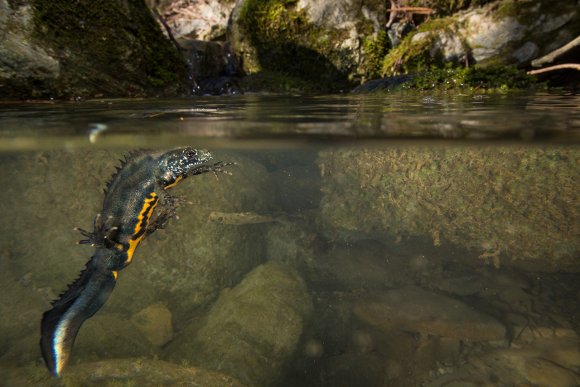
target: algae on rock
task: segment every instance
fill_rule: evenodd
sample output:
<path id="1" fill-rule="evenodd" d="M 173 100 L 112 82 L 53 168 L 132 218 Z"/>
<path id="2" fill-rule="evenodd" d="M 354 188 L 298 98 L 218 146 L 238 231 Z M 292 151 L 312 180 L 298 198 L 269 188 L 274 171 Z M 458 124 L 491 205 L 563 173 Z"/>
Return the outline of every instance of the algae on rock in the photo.
<path id="1" fill-rule="evenodd" d="M 485 147 L 457 147 L 441 148 L 413 147 L 384 150 L 345 150 L 321 152 L 318 163 L 321 169 L 323 196 L 319 221 L 324 233 L 331 239 L 353 238 L 357 234 L 380 238 L 423 237 L 432 239 L 435 245 L 448 242 L 470 249 L 489 263 L 517 265 L 530 269 L 541 268 L 547 270 L 578 270 L 580 214 L 578 190 L 575 183 L 580 179 L 580 154 L 576 148 L 558 147 L 553 148 L 504 146 L 499 148 Z"/>

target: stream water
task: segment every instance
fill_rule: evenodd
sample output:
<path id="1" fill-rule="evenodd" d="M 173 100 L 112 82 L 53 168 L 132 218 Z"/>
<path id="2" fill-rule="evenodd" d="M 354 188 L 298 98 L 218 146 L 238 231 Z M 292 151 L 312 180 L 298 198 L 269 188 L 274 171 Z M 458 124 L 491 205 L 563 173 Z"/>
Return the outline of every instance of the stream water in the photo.
<path id="1" fill-rule="evenodd" d="M 501 95 L 497 94 L 396 93 L 381 95 L 290 96 L 250 95 L 180 99 L 0 102 L 0 335 L 0 386 L 59 385 L 45 367 L 39 349 L 41 315 L 76 276 L 94 252 L 92 247 L 75 244 L 81 237 L 73 227 L 89 229 L 104 200 L 102 190 L 122 157 L 133 150 L 189 146 L 211 150 L 215 161 L 232 161 L 227 174 L 191 176 L 170 192 L 185 199 L 167 227 L 152 234 L 138 247 L 133 263 L 119 273 L 115 290 L 103 308 L 83 325 L 61 380 L 66 385 L 333 386 L 569 386 L 580 385 L 580 97 L 558 93 Z"/>

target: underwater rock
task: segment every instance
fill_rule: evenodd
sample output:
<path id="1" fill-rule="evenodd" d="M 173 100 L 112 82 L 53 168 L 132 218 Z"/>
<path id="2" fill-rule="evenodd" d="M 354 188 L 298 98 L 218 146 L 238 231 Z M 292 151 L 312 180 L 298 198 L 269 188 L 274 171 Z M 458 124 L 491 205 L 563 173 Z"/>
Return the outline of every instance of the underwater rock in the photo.
<path id="1" fill-rule="evenodd" d="M 397 289 L 373 296 L 357 303 L 355 307 L 355 314 L 362 321 L 386 331 L 400 330 L 457 339 L 464 339 L 474 341 L 492 341 L 505 339 L 506 328 L 496 320 L 457 300 L 425 291 L 419 288 L 410 287 Z"/>
<path id="2" fill-rule="evenodd" d="M 312 209 L 317 208 L 321 197 L 320 190 L 320 181 L 315 164 L 304 166 L 298 165 L 284 166 L 270 173 L 269 176 L 273 190 L 276 197 L 276 201 L 283 211 L 287 213 L 295 213 Z"/>
<path id="3" fill-rule="evenodd" d="M 268 227 L 266 237 L 266 245 L 267 255 L 271 261 L 280 262 L 299 270 L 310 264 L 315 260 L 315 252 L 317 251 L 319 243 L 324 244 L 324 241 L 318 241 L 319 237 L 308 222 L 293 221 L 295 222 L 284 221 L 272 223 Z"/>
<path id="4" fill-rule="evenodd" d="M 120 385 L 127 386 L 162 386 L 160 385 L 203 387 L 243 387 L 243 385 L 233 377 L 216 372 L 197 368 L 178 365 L 159 360 L 154 360 L 134 358 L 114 359 L 70 366 L 63 375 L 62 380 L 58 380 L 52 377 L 44 366 L 30 366 L 18 368 L 14 367 L 0 367 L 2 378 L 1 384 L 7 386 L 35 386 L 39 387 L 66 386 L 116 386 Z"/>
<path id="5" fill-rule="evenodd" d="M 129 321 L 125 317 L 103 313 L 99 313 L 85 322 L 77 337 L 75 343 L 73 363 L 78 364 L 99 360 L 106 360 L 115 358 L 134 357 L 148 357 L 153 358 L 158 354 L 157 350 L 133 323 Z"/>
<path id="6" fill-rule="evenodd" d="M 266 187 L 267 174 L 262 166 L 246 158 L 223 155 L 215 158 L 236 161 L 239 165 L 232 169 L 232 176 L 220 176 L 219 181 L 212 174 L 190 177 L 174 189 L 174 194 L 182 196 L 193 204 L 183 204 L 177 211 L 179 219 L 172 219 L 165 229 L 158 231 L 145 240 L 136 253 L 133 263 L 119 274 L 116 288 L 107 304 L 108 312 L 130 316 L 150 305 L 162 301 L 172 312 L 174 325 L 178 328 L 181 321 L 188 320 L 193 310 L 216 298 L 220 290 L 236 283 L 249 271 L 264 260 L 264 234 L 261 224 L 238 227 L 209 222 L 208 217 L 212 211 L 233 212 L 255 211 L 261 213 L 269 213 L 271 198 Z M 54 297 L 76 278 L 93 252 L 92 248 L 75 244 L 82 236 L 72 229 L 76 227 L 90 228 L 103 200 L 102 190 L 114 170 L 122 153 L 102 150 L 90 151 L 56 151 L 3 156 L 1 162 L 6 169 L 0 176 L 0 182 L 7 188 L 1 192 L 0 212 L 12 222 L 0 222 L 0 231 L 4 237 L 3 246 L 19 258 L 11 261 L 15 273 L 31 273 L 31 281 L 39 288 L 50 288 Z M 24 243 L 19 242 L 22 235 L 35 235 Z"/>
<path id="7" fill-rule="evenodd" d="M 347 245 L 336 245 L 325 254 L 319 254 L 309 262 L 309 282 L 324 284 L 341 289 L 373 289 L 403 285 L 411 280 L 404 274 L 405 258 L 387 254 L 384 247 L 375 241 L 369 240 Z"/>
<path id="8" fill-rule="evenodd" d="M 529 147 L 460 147 L 433 148 L 416 146 L 395 148 L 388 150 L 366 149 L 347 149 L 321 152 L 318 162 L 321 171 L 323 196 L 318 220 L 324 235 L 331 241 L 366 239 L 393 240 L 417 237 L 431 240 L 435 246 L 449 242 L 471 251 L 464 259 L 476 263 L 487 263 L 496 267 L 503 265 L 516 266 L 526 270 L 561 270 L 576 271 L 580 269 L 577 257 L 580 250 L 580 213 L 578 209 L 578 191 L 573 181 L 580 180 L 580 153 L 576 148 L 564 147 L 551 148 Z"/>
<path id="9" fill-rule="evenodd" d="M 201 322 L 195 322 L 180 332 L 166 348 L 168 357 L 176 361 L 187 361 L 209 369 L 217 370 L 234 376 L 248 385 L 257 386 L 269 385 L 280 376 L 297 347 L 298 341 L 302 333 L 304 321 L 311 314 L 312 304 L 304 282 L 294 270 L 278 263 L 269 262 L 258 267 L 251 272 L 236 286 L 230 290 L 224 291 Z"/>
<path id="10" fill-rule="evenodd" d="M 131 321 L 152 344 L 157 347 L 161 347 L 171 340 L 173 336 L 172 317 L 170 310 L 166 306 L 161 303 L 158 303 L 147 307 L 132 316 Z"/>
<path id="11" fill-rule="evenodd" d="M 380 386 L 393 385 L 385 382 L 385 378 L 389 378 L 388 372 L 385 372 L 385 365 L 383 360 L 374 354 L 361 354 L 345 353 L 323 359 L 317 367 L 317 371 L 323 375 L 324 385 L 337 387 L 360 386 L 376 387 Z"/>

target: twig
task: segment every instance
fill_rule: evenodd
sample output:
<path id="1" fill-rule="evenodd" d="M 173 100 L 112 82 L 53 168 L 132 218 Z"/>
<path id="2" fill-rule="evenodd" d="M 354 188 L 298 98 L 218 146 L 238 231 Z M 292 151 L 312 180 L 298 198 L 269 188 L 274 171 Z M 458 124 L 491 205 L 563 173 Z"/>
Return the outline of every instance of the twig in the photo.
<path id="1" fill-rule="evenodd" d="M 391 3 L 390 14 L 389 19 L 386 25 L 386 28 L 389 29 L 394 22 L 396 18 L 397 14 L 397 12 L 396 10 L 398 6 L 396 0 L 391 0 L 390 3 Z"/>
<path id="2" fill-rule="evenodd" d="M 389 10 L 390 14 L 389 19 L 386 25 L 387 30 L 394 22 L 398 13 L 401 12 L 408 12 L 412 13 L 430 15 L 436 11 L 432 8 L 424 7 L 406 7 L 408 6 L 399 7 L 396 0 L 390 0 L 391 6 Z"/>
<path id="3" fill-rule="evenodd" d="M 179 53 L 182 53 L 183 50 L 173 35 L 172 31 L 170 27 L 164 19 L 156 8 L 150 8 L 151 12 L 154 16 L 162 25 L 166 31 L 167 34 L 171 42 L 172 42 Z"/>
<path id="4" fill-rule="evenodd" d="M 395 8 L 391 7 L 389 11 L 395 11 L 395 12 L 399 11 L 404 12 L 408 12 L 420 14 L 425 14 L 429 15 L 433 13 L 434 13 L 434 9 L 425 7 L 401 7 Z"/>
<path id="5" fill-rule="evenodd" d="M 574 48 L 580 45 L 580 35 L 578 37 L 571 41 L 565 45 L 559 48 L 540 58 L 533 60 L 531 63 L 533 67 L 540 67 L 545 64 L 553 62 L 556 58 L 560 56 Z"/>
<path id="6" fill-rule="evenodd" d="M 558 64 L 560 65 L 556 65 L 536 70 L 532 70 L 527 72 L 527 74 L 532 75 L 534 75 L 556 70 L 565 69 L 574 69 L 580 71 L 580 64 Z"/>

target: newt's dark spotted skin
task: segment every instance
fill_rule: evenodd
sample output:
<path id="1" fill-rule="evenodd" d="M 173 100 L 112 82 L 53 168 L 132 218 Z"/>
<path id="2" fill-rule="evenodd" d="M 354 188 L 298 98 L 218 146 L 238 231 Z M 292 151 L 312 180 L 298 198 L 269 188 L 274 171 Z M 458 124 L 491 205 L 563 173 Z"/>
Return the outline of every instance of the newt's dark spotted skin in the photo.
<path id="1" fill-rule="evenodd" d="M 175 186 L 186 177 L 211 172 L 226 172 L 223 168 L 233 163 L 205 164 L 213 158 L 209 151 L 192 149 L 188 147 L 164 152 L 140 151 L 130 154 L 115 173 L 106 187 L 102 211 L 95 219 L 93 232 L 79 230 L 87 238 L 79 243 L 96 245 L 96 251 L 81 274 L 53 304 L 53 308 L 43 314 L 41 326 L 41 351 L 48 368 L 56 376 L 60 375 L 69 358 L 77 334 L 82 324 L 102 307 L 114 288 L 119 270 L 131 263 L 136 248 L 143 239 L 157 229 L 163 228 L 169 219 L 174 216 L 179 199 L 169 195 L 167 190 Z M 152 217 L 157 208 L 157 216 Z"/>

